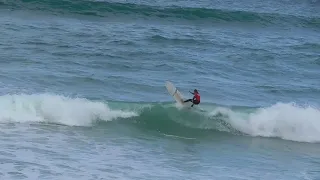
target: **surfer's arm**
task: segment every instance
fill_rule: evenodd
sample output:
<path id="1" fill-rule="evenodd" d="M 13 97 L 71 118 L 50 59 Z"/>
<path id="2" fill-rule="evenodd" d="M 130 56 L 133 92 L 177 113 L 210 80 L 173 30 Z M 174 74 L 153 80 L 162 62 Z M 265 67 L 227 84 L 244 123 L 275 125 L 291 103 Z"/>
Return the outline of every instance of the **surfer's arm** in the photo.
<path id="1" fill-rule="evenodd" d="M 194 92 L 193 94 L 190 90 L 189 92 L 194 95 Z"/>

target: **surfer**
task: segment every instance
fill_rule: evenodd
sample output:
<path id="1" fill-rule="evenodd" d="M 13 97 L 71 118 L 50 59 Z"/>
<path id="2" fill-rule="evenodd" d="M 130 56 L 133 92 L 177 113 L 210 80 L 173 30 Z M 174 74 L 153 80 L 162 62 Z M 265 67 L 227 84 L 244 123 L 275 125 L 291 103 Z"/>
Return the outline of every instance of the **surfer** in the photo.
<path id="1" fill-rule="evenodd" d="M 195 103 L 196 105 L 200 104 L 200 95 L 198 91 L 196 90 L 198 89 L 194 89 L 194 93 L 193 93 L 189 91 L 190 93 L 194 95 L 193 98 L 194 99 L 190 99 L 183 101 L 186 102 L 192 102 L 193 104 L 191 106 L 192 108 Z"/>

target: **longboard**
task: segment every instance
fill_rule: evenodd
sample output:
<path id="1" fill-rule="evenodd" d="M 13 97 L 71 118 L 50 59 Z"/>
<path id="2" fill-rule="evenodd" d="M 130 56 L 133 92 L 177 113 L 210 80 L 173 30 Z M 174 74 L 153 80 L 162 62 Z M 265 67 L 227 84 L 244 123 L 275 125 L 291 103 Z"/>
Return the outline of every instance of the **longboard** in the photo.
<path id="1" fill-rule="evenodd" d="M 183 96 L 182 95 L 179 91 L 173 84 L 172 82 L 168 81 L 166 81 L 165 85 L 169 94 L 174 98 L 176 102 L 182 105 L 184 104 L 183 100 Z"/>

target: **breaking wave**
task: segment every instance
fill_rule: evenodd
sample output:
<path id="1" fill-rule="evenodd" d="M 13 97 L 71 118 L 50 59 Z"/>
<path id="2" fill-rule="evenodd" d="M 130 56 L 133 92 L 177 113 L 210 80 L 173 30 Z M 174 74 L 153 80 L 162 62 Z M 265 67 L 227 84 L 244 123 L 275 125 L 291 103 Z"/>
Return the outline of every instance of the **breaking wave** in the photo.
<path id="1" fill-rule="evenodd" d="M 52 94 L 18 94 L 16 95 L 6 95 L 0 96 L 0 122 L 4 123 L 8 122 L 21 123 L 31 122 L 36 123 L 40 122 L 60 124 L 70 126 L 94 126 L 102 124 L 108 129 L 108 122 L 116 120 L 120 121 L 126 119 L 124 125 L 132 124 L 137 127 L 150 131 L 160 132 L 166 134 L 187 136 L 191 137 L 206 133 L 207 135 L 220 133 L 227 133 L 235 135 L 243 135 L 267 137 L 274 137 L 288 140 L 304 142 L 320 142 L 320 110 L 315 107 L 307 106 L 299 106 L 293 103 L 280 103 L 267 107 L 258 108 L 238 107 L 224 107 L 219 105 L 209 104 L 204 104 L 195 108 L 178 108 L 175 104 L 167 103 L 135 103 L 94 101 L 83 98 L 76 98 L 68 97 Z"/>

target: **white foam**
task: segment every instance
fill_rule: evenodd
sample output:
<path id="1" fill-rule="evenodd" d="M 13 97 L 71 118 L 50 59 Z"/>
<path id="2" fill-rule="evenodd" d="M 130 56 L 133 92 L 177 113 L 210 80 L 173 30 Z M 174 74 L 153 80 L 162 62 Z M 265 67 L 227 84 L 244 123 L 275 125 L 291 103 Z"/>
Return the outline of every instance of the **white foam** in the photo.
<path id="1" fill-rule="evenodd" d="M 228 120 L 231 126 L 236 129 L 242 132 L 253 136 L 274 137 L 278 137 L 283 139 L 304 142 L 320 142 L 320 110 L 316 108 L 308 106 L 306 107 L 300 107 L 292 103 L 287 104 L 283 103 L 279 103 L 269 107 L 265 108 L 261 108 L 251 113 L 237 112 L 231 110 L 226 108 L 220 108 L 211 113 L 215 114 L 218 112 L 225 114 L 229 116 Z"/>
<path id="2" fill-rule="evenodd" d="M 63 96 L 47 94 L 35 94 L 31 95 L 23 94 L 18 95 L 8 95 L 0 96 L 0 122 L 45 122 L 58 123 L 73 126 L 88 126 L 92 124 L 92 122 L 99 118 L 100 119 L 106 121 L 110 121 L 116 118 L 125 118 L 134 116 L 138 115 L 134 112 L 117 110 L 113 110 L 109 108 L 107 104 L 100 102 L 96 102 L 92 101 L 82 98 L 71 98 Z"/>

